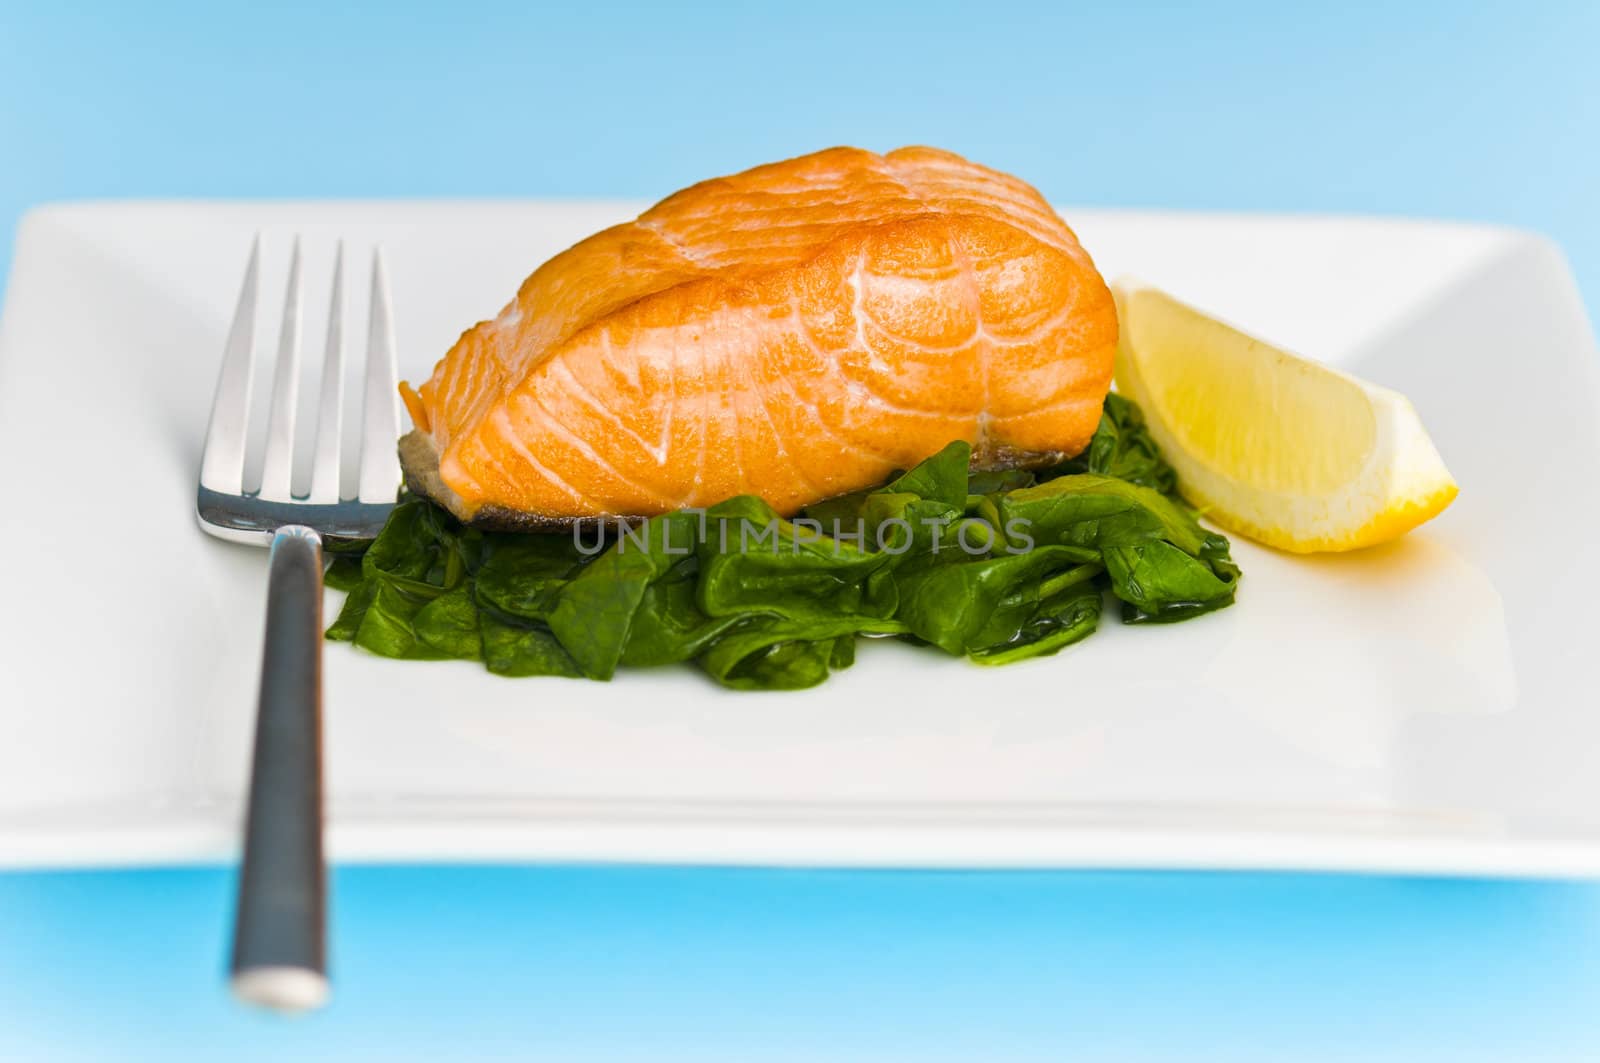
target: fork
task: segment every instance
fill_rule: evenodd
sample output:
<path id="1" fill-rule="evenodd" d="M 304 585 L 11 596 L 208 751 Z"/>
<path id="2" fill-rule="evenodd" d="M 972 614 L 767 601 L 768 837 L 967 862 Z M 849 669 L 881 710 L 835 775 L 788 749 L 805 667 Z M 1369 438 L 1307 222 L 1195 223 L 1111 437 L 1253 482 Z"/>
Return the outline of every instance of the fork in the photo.
<path id="1" fill-rule="evenodd" d="M 245 489 L 261 244 L 259 235 L 252 246 L 222 363 L 206 435 L 196 499 L 201 529 L 225 540 L 270 546 L 265 637 L 231 965 L 231 985 L 237 998 L 290 1013 L 324 1005 L 329 993 L 326 964 L 326 870 L 323 847 L 321 700 L 323 538 L 374 539 L 396 502 L 400 476 L 396 447 L 399 415 L 390 307 L 381 253 L 373 252 L 359 474 L 353 497 L 340 491 L 343 384 L 343 247 L 336 251 L 309 491 L 297 495 L 292 486 L 301 326 L 300 244 L 294 243 L 278 340 L 260 488 Z"/>

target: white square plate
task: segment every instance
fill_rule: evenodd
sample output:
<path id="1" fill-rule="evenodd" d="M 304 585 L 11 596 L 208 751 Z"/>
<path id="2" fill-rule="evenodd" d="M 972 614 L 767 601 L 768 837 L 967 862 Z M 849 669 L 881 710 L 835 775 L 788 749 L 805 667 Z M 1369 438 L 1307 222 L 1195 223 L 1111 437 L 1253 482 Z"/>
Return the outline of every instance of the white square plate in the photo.
<path id="1" fill-rule="evenodd" d="M 1362 219 L 1064 211 L 1109 276 L 1131 271 L 1260 334 L 1410 394 L 1463 489 L 1441 519 L 1400 543 L 1352 556 L 1297 560 L 1234 541 L 1245 575 L 1235 608 L 1178 626 L 1125 629 L 1109 618 L 1097 636 L 1055 657 L 992 670 L 901 644 L 867 643 L 856 666 L 810 692 L 728 694 L 689 667 L 598 682 L 498 679 L 472 663 L 395 663 L 330 644 L 326 664 L 331 853 L 342 859 L 557 859 L 862 865 L 1264 867 L 1554 874 L 1600 874 L 1600 701 L 1592 687 L 1600 593 L 1600 456 L 1595 343 L 1562 255 L 1543 239 L 1491 228 Z M 49 207 L 25 219 L 0 330 L 0 442 L 10 463 L 0 534 L 7 570 L 0 636 L 0 864 L 13 865 L 217 860 L 235 847 L 261 636 L 265 553 L 202 536 L 192 514 L 198 450 L 225 331 L 252 233 L 265 233 L 266 307 L 274 307 L 291 232 L 305 235 L 310 293 L 325 292 L 333 240 L 343 236 L 353 262 L 381 240 L 391 269 L 403 374 L 418 381 L 466 325 L 494 314 L 539 260 L 637 209 L 635 203 L 110 204 Z M 321 299 L 310 298 L 306 336 L 321 337 Z"/>

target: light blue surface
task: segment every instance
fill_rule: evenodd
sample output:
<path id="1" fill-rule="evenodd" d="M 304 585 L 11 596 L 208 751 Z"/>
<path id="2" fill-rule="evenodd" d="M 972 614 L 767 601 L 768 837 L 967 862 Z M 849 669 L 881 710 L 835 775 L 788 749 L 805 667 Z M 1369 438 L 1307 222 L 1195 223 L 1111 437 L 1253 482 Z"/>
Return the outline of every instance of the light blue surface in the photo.
<path id="1" fill-rule="evenodd" d="M 576 868 L 356 869 L 336 876 L 338 1000 L 326 1013 L 291 1023 L 236 1011 L 219 986 L 230 877 L 218 871 L 21 875 L 0 879 L 0 937 L 4 950 L 0 1057 L 198 1060 L 499 1058 L 776 1063 L 780 1061 L 1162 1060 L 1295 1063 L 1306 1060 L 1592 1060 L 1600 942 L 1592 887 L 1310 876 L 1070 873 L 961 874 Z"/>
<path id="2" fill-rule="evenodd" d="M 835 2 L 699 9 L 504 6 L 451 16 L 403 2 L 331 14 L 318 4 L 60 5 L 0 1 L 0 248 L 24 207 L 53 198 L 150 196 L 657 195 L 698 177 L 833 143 L 934 142 L 1029 177 L 1058 202 L 1422 214 L 1496 221 L 1544 230 L 1566 246 L 1593 310 L 1600 287 L 1598 6 L 1593 4 L 1225 5 L 918 5 L 865 13 Z M 474 1058 L 601 1059 L 1598 1060 L 1600 1049 L 1600 886 L 1310 876 L 1106 874 L 939 875 L 560 868 L 342 869 L 335 884 L 338 1000 L 326 1014 L 291 1025 L 233 1011 L 220 989 L 230 877 L 215 870 L 0 875 L 0 1059 Z"/>

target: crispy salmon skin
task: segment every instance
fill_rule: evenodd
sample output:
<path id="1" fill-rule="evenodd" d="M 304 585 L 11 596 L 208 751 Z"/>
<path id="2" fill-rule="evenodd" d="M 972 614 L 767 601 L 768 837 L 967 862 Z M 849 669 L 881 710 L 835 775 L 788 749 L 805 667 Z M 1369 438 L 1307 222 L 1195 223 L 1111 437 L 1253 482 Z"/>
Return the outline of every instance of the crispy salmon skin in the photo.
<path id="1" fill-rule="evenodd" d="M 469 328 L 419 387 L 400 386 L 416 427 L 400 446 L 409 485 L 469 521 L 544 530 L 595 517 L 650 515 L 751 492 L 786 516 L 815 501 L 876 484 L 960 439 L 972 443 L 975 468 L 1041 466 L 1078 453 L 1093 434 L 1111 378 L 1118 327 L 1112 295 L 1073 233 L 1032 186 L 944 151 L 911 146 L 884 154 L 837 147 L 693 185 L 656 204 L 636 219 L 593 235 L 538 267 L 496 319 Z"/>

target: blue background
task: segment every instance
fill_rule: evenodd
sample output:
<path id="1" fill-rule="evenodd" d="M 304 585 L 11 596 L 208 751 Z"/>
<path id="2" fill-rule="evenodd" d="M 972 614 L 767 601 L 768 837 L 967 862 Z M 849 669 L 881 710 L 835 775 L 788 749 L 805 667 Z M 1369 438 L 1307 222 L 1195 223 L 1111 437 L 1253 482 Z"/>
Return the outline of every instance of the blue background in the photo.
<path id="1" fill-rule="evenodd" d="M 0 248 L 26 206 L 54 198 L 155 196 L 658 195 L 700 177 L 831 144 L 937 143 L 1029 178 L 1059 203 L 1399 213 L 1505 222 L 1549 232 L 1566 246 L 1592 310 L 1600 287 L 1599 6 L 1591 3 L 1237 4 L 846 4 L 472 6 L 453 13 L 403 1 L 325 11 L 322 4 L 39 4 L 0 0 Z M 619 868 L 340 868 L 335 880 L 338 999 L 326 1013 L 290 1024 L 233 1010 L 220 987 L 231 879 L 224 869 L 0 874 L 0 1058 L 218 1059 L 222 1058 L 867 1059 L 1600 1060 L 1600 886 L 1291 875 L 850 873 Z"/>

